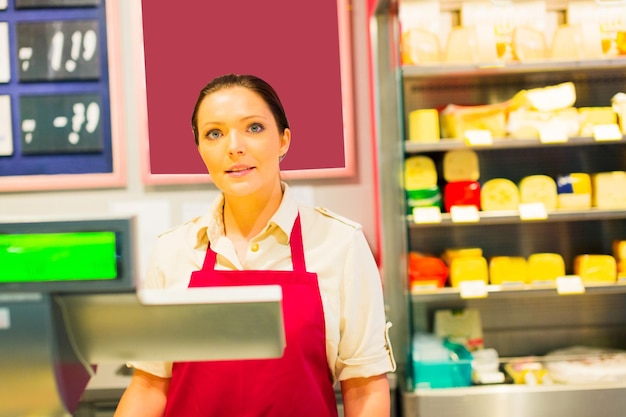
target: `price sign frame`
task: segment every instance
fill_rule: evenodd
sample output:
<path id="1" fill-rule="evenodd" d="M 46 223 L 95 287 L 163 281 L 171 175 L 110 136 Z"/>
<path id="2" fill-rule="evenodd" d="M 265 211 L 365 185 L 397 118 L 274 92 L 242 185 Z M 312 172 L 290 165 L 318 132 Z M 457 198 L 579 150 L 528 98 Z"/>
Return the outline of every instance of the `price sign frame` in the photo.
<path id="1" fill-rule="evenodd" d="M 135 49 L 136 83 L 143 89 L 137 96 L 136 110 L 144 123 L 139 123 L 141 146 L 142 183 L 151 185 L 211 183 L 210 178 L 196 150 L 190 124 L 191 114 L 200 89 L 213 77 L 227 72 L 255 74 L 266 80 L 277 90 L 285 107 L 292 132 L 290 150 L 281 165 L 283 179 L 348 178 L 356 176 L 351 33 L 349 0 L 327 0 L 314 6 L 324 12 L 324 23 L 317 22 L 315 17 L 304 21 L 302 15 L 286 16 L 296 3 L 285 0 L 286 11 L 278 4 L 270 12 L 282 19 L 280 24 L 260 18 L 253 19 L 263 24 L 262 28 L 248 26 L 240 22 L 239 35 L 254 39 L 254 43 L 264 45 L 262 55 L 242 46 L 231 36 L 212 39 L 206 36 L 205 23 L 199 24 L 194 20 L 219 13 L 225 2 L 208 2 L 204 0 L 190 0 L 182 10 L 173 10 L 171 5 L 150 0 L 132 1 L 133 37 Z M 322 54 L 311 53 L 308 47 L 309 37 L 332 36 L 337 39 L 324 39 L 314 50 L 326 52 L 338 46 L 338 56 L 331 62 Z M 301 48 L 310 52 L 308 60 L 294 55 L 294 39 L 302 40 Z M 320 62 L 332 75 L 332 89 L 326 76 L 317 77 L 305 72 L 319 72 Z M 269 42 L 261 36 L 281 26 L 280 40 Z M 175 64 L 163 61 L 167 55 L 163 50 L 164 44 L 177 45 L 170 58 Z M 305 29 L 314 23 L 319 27 L 331 26 L 323 34 Z M 246 0 L 238 0 L 230 6 L 249 11 L 250 7 L 242 7 Z M 163 32 L 163 25 L 167 20 L 181 23 Z M 258 1 L 250 0 L 251 8 L 260 8 Z M 212 48 L 226 48 L 227 52 L 215 52 Z M 213 53 L 198 53 L 203 48 Z M 339 103 L 333 99 L 335 94 L 340 98 Z M 250 12 L 241 18 L 253 17 Z M 212 31 L 221 33 L 214 25 Z M 332 8 L 336 15 L 327 12 Z M 331 154 L 332 163 L 326 159 Z M 177 114 L 180 107 L 183 114 Z"/>
<path id="2" fill-rule="evenodd" d="M 0 95 L 10 96 L 10 108 L 14 149 L 12 154 L 0 156 L 0 192 L 42 191 L 47 190 L 111 188 L 126 186 L 124 108 L 121 72 L 121 43 L 119 39 L 119 0 L 100 0 L 83 6 L 54 1 L 37 3 L 37 7 L 18 7 L 13 1 L 7 9 L 0 10 L 0 20 L 9 23 L 10 77 L 8 82 L 0 83 Z M 22 65 L 28 58 L 20 44 L 19 36 L 25 36 L 19 25 L 41 24 L 41 26 L 66 23 L 71 26 L 75 22 L 94 22 L 97 26 L 97 56 L 99 67 L 99 75 L 85 77 L 66 75 L 35 80 L 20 76 L 25 72 Z M 29 97 L 78 97 L 82 95 L 88 97 L 96 95 L 100 98 L 97 111 L 90 113 L 97 116 L 98 132 L 101 136 L 101 147 L 84 151 L 67 152 L 62 149 L 38 153 L 24 151 L 29 129 L 37 129 L 37 120 L 23 120 L 20 105 Z M 60 114 L 54 119 L 59 125 L 45 127 L 48 132 L 63 128 L 71 131 L 69 140 L 79 141 L 81 135 L 85 135 L 85 127 L 90 121 L 84 111 L 84 107 L 80 103 L 68 114 Z M 71 52 L 72 64 L 80 69 L 79 54 L 84 52 L 86 37 L 71 38 L 66 35 L 57 46 L 61 47 L 64 60 Z M 54 115 L 55 109 L 47 109 Z"/>

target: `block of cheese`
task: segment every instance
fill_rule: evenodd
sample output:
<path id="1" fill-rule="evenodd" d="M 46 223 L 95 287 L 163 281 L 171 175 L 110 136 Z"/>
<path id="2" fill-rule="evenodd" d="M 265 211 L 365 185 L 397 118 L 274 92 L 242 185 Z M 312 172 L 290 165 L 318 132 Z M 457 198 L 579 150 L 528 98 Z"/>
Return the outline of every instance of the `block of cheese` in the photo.
<path id="1" fill-rule="evenodd" d="M 472 27 L 454 26 L 450 31 L 447 38 L 444 59 L 446 63 L 465 64 L 478 63 L 479 59 L 479 53 L 477 45 L 477 35 L 475 29 Z"/>
<path id="2" fill-rule="evenodd" d="M 592 175 L 592 206 L 604 209 L 615 209 L 626 208 L 626 172 L 622 171 L 614 171 L 610 172 L 597 173 Z"/>
<path id="3" fill-rule="evenodd" d="M 617 240 L 613 241 L 613 256 L 619 260 L 626 260 L 626 240 Z"/>
<path id="4" fill-rule="evenodd" d="M 556 182 L 551 177 L 544 175 L 532 175 L 522 178 L 519 184 L 520 196 L 520 203 L 526 204 L 531 203 L 542 203 L 548 211 L 557 207 L 557 189 Z"/>
<path id="5" fill-rule="evenodd" d="M 474 206 L 480 211 L 481 194 L 480 185 L 477 181 L 457 181 L 447 183 L 444 188 L 444 208 L 446 212 L 450 212 L 452 206 Z"/>
<path id="6" fill-rule="evenodd" d="M 573 107 L 576 100 L 576 92 L 574 82 L 566 82 L 560 84 L 530 89 L 524 91 L 517 98 L 524 98 L 523 107 L 540 111 L 547 112 Z"/>
<path id="7" fill-rule="evenodd" d="M 577 25 L 561 25 L 556 28 L 552 41 L 551 56 L 552 60 L 581 60 L 584 56 L 584 50 L 582 40 L 582 28 Z"/>
<path id="8" fill-rule="evenodd" d="M 484 257 L 458 257 L 452 259 L 450 266 L 450 285 L 457 288 L 461 282 L 473 280 L 482 281 L 486 284 L 488 283 L 488 263 Z"/>
<path id="9" fill-rule="evenodd" d="M 434 186 L 429 188 L 412 190 L 406 190 L 408 214 L 412 214 L 414 208 L 425 207 L 437 207 L 442 208 L 442 198 L 439 186 Z"/>
<path id="10" fill-rule="evenodd" d="M 434 162 L 430 157 L 420 155 L 416 156 L 412 156 L 405 159 L 405 167 L 404 171 L 405 177 L 405 189 L 408 190 L 429 189 L 437 185 L 438 177 L 436 167 Z"/>
<path id="11" fill-rule="evenodd" d="M 558 208 L 571 209 L 583 209 L 591 207 L 591 196 L 592 192 L 590 175 L 585 173 L 572 173 L 564 175 L 560 175 L 556 178 L 558 198 L 557 204 Z"/>
<path id="12" fill-rule="evenodd" d="M 553 281 L 557 278 L 565 275 L 565 265 L 562 255 L 555 253 L 534 253 L 529 256 L 527 260 L 528 268 L 528 275 L 530 283 L 541 283 Z"/>
<path id="13" fill-rule="evenodd" d="M 410 112 L 408 117 L 409 131 L 409 141 L 423 143 L 434 143 L 440 141 L 440 132 L 438 111 L 435 109 L 418 109 Z"/>
<path id="14" fill-rule="evenodd" d="M 475 151 L 468 149 L 462 149 L 458 150 L 452 150 L 445 153 L 443 160 L 443 174 L 444 178 L 447 182 L 464 181 L 474 181 L 478 180 L 480 175 L 478 155 Z"/>
<path id="15" fill-rule="evenodd" d="M 576 256 L 574 262 L 574 274 L 580 276 L 584 283 L 614 283 L 617 278 L 617 267 L 615 258 L 610 255 L 605 255 L 585 254 Z"/>
<path id="16" fill-rule="evenodd" d="M 578 110 L 572 106 L 567 108 L 550 111 L 542 111 L 525 108 L 520 108 L 510 112 L 507 122 L 507 132 L 509 136 L 522 139 L 539 139 L 546 135 L 546 132 L 556 132 L 552 134 L 563 134 L 568 137 L 574 137 L 578 135 L 580 130 L 580 124 Z"/>
<path id="17" fill-rule="evenodd" d="M 612 107 L 582 107 L 578 109 L 580 121 L 580 136 L 590 137 L 594 135 L 594 127 L 598 125 L 611 124 L 617 124 L 617 116 Z"/>
<path id="18" fill-rule="evenodd" d="M 439 62 L 441 58 L 441 52 L 438 37 L 434 34 L 428 31 L 418 28 L 411 28 L 403 32 L 401 39 L 401 57 L 403 65 L 410 65 Z"/>
<path id="19" fill-rule="evenodd" d="M 449 248 L 445 250 L 441 257 L 447 265 L 450 265 L 453 259 L 460 257 L 482 257 L 483 253 L 482 249 L 478 247 L 462 247 L 458 248 Z"/>
<path id="20" fill-rule="evenodd" d="M 523 257 L 519 256 L 495 256 L 490 259 L 489 264 L 489 279 L 491 284 L 497 285 L 509 283 L 528 283 L 529 281 L 527 260 Z"/>
<path id="21" fill-rule="evenodd" d="M 464 139 L 466 130 L 484 130 L 489 131 L 492 137 L 499 138 L 506 136 L 506 115 L 512 102 L 505 102 L 503 103 L 469 106 L 450 104 L 445 107 L 440 114 L 441 131 L 443 138 L 449 138 Z"/>
<path id="22" fill-rule="evenodd" d="M 484 211 L 509 210 L 516 210 L 518 207 L 520 199 L 518 186 L 511 180 L 503 178 L 495 178 L 485 182 L 481 188 L 481 209 Z"/>
<path id="23" fill-rule="evenodd" d="M 514 59 L 523 62 L 546 59 L 547 49 L 544 33 L 538 30 L 524 26 L 520 26 L 513 29 L 512 42 L 512 51 Z"/>

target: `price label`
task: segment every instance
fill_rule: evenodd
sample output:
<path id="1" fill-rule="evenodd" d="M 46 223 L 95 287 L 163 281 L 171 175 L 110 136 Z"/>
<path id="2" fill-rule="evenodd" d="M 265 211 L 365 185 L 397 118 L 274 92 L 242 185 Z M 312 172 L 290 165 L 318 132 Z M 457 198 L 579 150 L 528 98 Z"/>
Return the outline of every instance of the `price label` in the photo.
<path id="1" fill-rule="evenodd" d="M 622 139 L 622 134 L 620 129 L 617 124 L 603 124 L 594 126 L 593 131 L 595 141 L 618 141 Z"/>
<path id="2" fill-rule="evenodd" d="M 10 80 L 10 65 L 9 42 L 9 27 L 7 22 L 0 22 L 0 83 L 8 83 Z"/>
<path id="3" fill-rule="evenodd" d="M 469 205 L 455 205 L 450 208 L 451 218 L 453 222 L 458 223 L 479 222 L 480 218 L 477 206 Z"/>
<path id="4" fill-rule="evenodd" d="M 414 223 L 441 223 L 441 212 L 439 207 L 434 206 L 432 207 L 417 207 L 413 208 L 413 217 Z"/>
<path id="5" fill-rule="evenodd" d="M 18 49 L 19 69 L 19 81 L 44 81 L 65 80 L 100 79 L 99 29 L 97 20 L 80 21 L 21 22 L 16 25 Z"/>
<path id="6" fill-rule="evenodd" d="M 8 0 L 0 0 L 0 10 L 6 10 L 8 6 Z"/>
<path id="7" fill-rule="evenodd" d="M 103 136 L 101 118 L 101 96 L 93 94 L 75 94 L 73 95 L 34 96 L 20 96 L 20 104 L 22 153 L 27 154 L 46 154 L 93 152 L 103 151 Z"/>
<path id="8" fill-rule="evenodd" d="M 539 134 L 540 142 L 545 143 L 563 143 L 568 141 L 568 136 L 566 131 L 563 126 L 545 126 L 539 129 Z"/>
<path id="9" fill-rule="evenodd" d="M 570 275 L 572 276 L 567 276 L 557 277 L 556 282 L 557 290 L 558 294 L 564 295 L 565 294 L 581 294 L 585 292 L 585 288 L 580 276 Z"/>
<path id="10" fill-rule="evenodd" d="M 518 206 L 521 221 L 522 220 L 536 220 L 547 219 L 548 215 L 544 203 L 525 203 Z"/>
<path id="11" fill-rule="evenodd" d="M 493 140 L 492 136 L 491 131 L 487 130 L 472 129 L 464 131 L 465 141 L 470 145 L 478 145 L 476 146 L 485 145 L 489 145 L 493 144 Z"/>
<path id="12" fill-rule="evenodd" d="M 483 298 L 487 297 L 488 293 L 488 287 L 484 281 L 476 280 L 469 280 L 467 281 L 461 281 L 459 284 L 460 294 L 461 298 L 467 299 L 470 298 Z"/>
<path id="13" fill-rule="evenodd" d="M 15 4 L 17 9 L 34 8 L 48 8 L 65 7 L 88 6 L 98 6 L 102 0 L 15 0 Z"/>
<path id="14" fill-rule="evenodd" d="M 0 95 L 0 156 L 9 156 L 13 154 L 14 150 L 13 146 L 12 123 L 11 101 L 11 97 L 7 95 Z"/>

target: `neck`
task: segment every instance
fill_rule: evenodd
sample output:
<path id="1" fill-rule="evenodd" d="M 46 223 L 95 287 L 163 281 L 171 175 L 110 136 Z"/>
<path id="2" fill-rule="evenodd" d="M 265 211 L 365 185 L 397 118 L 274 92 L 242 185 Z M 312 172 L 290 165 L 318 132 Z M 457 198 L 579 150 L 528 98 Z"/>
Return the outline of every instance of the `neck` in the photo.
<path id="1" fill-rule="evenodd" d="M 224 222 L 226 235 L 232 240 L 243 240 L 248 241 L 261 232 L 269 220 L 277 210 L 282 200 L 282 188 L 280 182 L 261 195 L 255 195 L 243 197 L 225 195 L 224 210 Z"/>

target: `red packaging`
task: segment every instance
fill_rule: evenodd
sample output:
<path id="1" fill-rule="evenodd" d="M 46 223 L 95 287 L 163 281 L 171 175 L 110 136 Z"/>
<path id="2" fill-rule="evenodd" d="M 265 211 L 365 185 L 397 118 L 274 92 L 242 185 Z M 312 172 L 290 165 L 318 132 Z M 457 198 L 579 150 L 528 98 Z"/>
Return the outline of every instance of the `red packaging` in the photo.
<path id="1" fill-rule="evenodd" d="M 451 207 L 457 205 L 473 205 L 480 211 L 480 184 L 476 181 L 458 181 L 456 182 L 450 182 L 445 185 L 444 194 L 444 201 L 445 211 L 450 212 Z"/>

